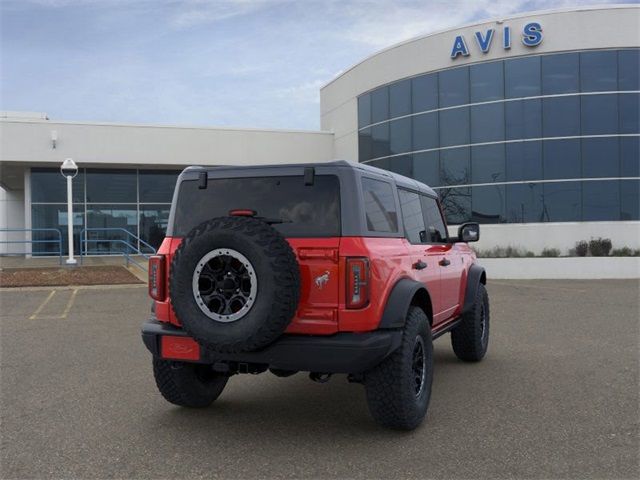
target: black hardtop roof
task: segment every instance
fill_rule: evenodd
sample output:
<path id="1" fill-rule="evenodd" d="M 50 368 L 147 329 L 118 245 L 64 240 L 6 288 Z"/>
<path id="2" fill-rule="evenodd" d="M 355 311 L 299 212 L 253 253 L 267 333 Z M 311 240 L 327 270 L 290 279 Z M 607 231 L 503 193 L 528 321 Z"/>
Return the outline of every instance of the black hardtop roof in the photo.
<path id="1" fill-rule="evenodd" d="M 214 171 L 218 174 L 223 171 L 227 172 L 248 170 L 250 169 L 257 170 L 284 169 L 312 167 L 329 167 L 348 168 L 368 173 L 393 179 L 397 186 L 419 191 L 437 197 L 437 193 L 427 185 L 411 178 L 389 171 L 361 163 L 357 163 L 344 160 L 336 160 L 327 162 L 270 164 L 260 165 L 235 166 L 231 165 L 209 166 L 190 166 L 184 169 L 183 173 L 189 172 L 210 171 Z"/>

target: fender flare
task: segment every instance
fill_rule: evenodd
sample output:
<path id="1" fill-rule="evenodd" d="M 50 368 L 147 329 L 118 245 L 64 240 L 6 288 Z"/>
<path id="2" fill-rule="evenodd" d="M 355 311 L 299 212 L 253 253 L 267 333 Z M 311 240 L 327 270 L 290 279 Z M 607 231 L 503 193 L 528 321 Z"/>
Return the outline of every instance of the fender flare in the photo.
<path id="1" fill-rule="evenodd" d="M 479 284 L 486 284 L 486 273 L 484 268 L 476 264 L 472 264 L 468 271 L 466 288 L 463 307 L 462 311 L 462 315 L 466 314 L 472 310 Z"/>
<path id="2" fill-rule="evenodd" d="M 378 328 L 383 329 L 402 328 L 404 326 L 409 309 L 415 296 L 418 295 L 418 305 L 422 307 L 429 318 L 429 322 L 432 322 L 431 298 L 427 289 L 424 284 L 408 278 L 403 278 L 398 281 L 392 289 L 387 300 L 383 314 Z"/>

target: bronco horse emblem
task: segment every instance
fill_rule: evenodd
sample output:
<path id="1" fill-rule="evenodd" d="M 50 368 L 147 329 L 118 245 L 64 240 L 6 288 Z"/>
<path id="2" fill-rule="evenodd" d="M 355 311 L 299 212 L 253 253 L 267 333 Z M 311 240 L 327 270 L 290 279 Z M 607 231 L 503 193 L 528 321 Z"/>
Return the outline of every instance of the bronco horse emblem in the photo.
<path id="1" fill-rule="evenodd" d="M 326 270 L 323 274 L 315 278 L 315 283 L 318 289 L 322 289 L 328 282 L 330 278 L 330 272 Z"/>

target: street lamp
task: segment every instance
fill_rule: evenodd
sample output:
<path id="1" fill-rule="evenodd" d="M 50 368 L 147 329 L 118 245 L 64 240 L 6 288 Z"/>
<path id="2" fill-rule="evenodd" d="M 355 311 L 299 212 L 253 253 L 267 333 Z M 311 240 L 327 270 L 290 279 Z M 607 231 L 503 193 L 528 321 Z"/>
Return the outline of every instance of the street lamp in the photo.
<path id="1" fill-rule="evenodd" d="M 68 240 L 69 256 L 65 263 L 68 265 L 76 265 L 78 261 L 74 258 L 73 227 L 72 180 L 78 173 L 78 168 L 72 158 L 65 159 L 60 168 L 61 174 L 66 178 L 67 184 L 67 212 L 68 234 Z"/>

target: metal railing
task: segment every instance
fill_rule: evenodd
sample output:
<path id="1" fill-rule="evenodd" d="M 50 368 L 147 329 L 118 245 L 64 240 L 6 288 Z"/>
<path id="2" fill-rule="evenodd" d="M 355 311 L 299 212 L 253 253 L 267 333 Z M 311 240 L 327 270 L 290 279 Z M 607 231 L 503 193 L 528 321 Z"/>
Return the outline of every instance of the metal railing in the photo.
<path id="1" fill-rule="evenodd" d="M 58 256 L 60 264 L 62 264 L 63 256 L 62 235 L 59 229 L 51 228 L 19 229 L 8 228 L 6 229 L 0 229 L 0 234 L 4 233 L 21 232 L 26 233 L 28 232 L 32 234 L 44 232 L 51 233 L 55 233 L 57 238 L 33 239 L 9 240 L 7 234 L 7 240 L 0 240 L 0 244 L 57 244 L 59 250 L 48 252 L 31 252 L 31 255 L 45 256 L 43 254 L 49 254 L 52 256 Z M 8 252 L 2 252 L 1 255 L 22 255 L 29 254 L 29 252 Z"/>
<path id="2" fill-rule="evenodd" d="M 127 266 L 131 263 L 146 271 L 148 266 L 139 262 L 134 259 L 134 256 L 141 256 L 147 259 L 152 255 L 156 253 L 156 249 L 148 243 L 126 229 L 117 227 L 111 228 L 85 228 L 80 231 L 80 261 L 82 265 L 84 256 L 93 255 L 122 255 L 125 259 Z M 108 243 L 112 245 L 125 247 L 121 250 L 113 250 L 109 248 L 108 252 L 101 250 L 89 250 L 89 243 Z M 116 233 L 125 234 L 124 238 L 109 238 L 101 237 L 89 238 L 89 234 L 94 232 L 99 233 Z M 141 246 L 147 249 L 147 252 L 142 251 Z"/>

